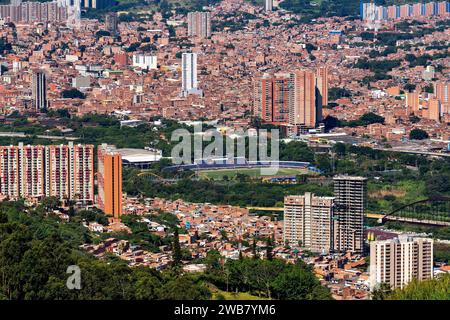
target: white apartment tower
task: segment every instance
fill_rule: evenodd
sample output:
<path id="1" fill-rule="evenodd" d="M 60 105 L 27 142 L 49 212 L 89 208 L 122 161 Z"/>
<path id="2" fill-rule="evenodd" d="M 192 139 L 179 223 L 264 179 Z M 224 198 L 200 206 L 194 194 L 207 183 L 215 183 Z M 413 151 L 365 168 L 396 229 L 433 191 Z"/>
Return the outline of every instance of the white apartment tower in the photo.
<path id="1" fill-rule="evenodd" d="M 265 11 L 268 12 L 272 11 L 273 9 L 273 0 L 265 0 Z"/>
<path id="2" fill-rule="evenodd" d="M 197 53 L 183 53 L 182 56 L 182 97 L 186 97 L 190 94 L 202 95 L 202 90 L 198 89 L 197 70 Z"/>
<path id="3" fill-rule="evenodd" d="M 328 254 L 333 248 L 333 229 L 334 197 L 318 197 L 309 192 L 302 196 L 286 196 L 284 202 L 284 230 L 283 235 L 285 244 L 295 247 L 297 246 L 302 247 L 317 253 Z"/>
<path id="4" fill-rule="evenodd" d="M 400 235 L 399 238 L 387 240 L 371 242 L 370 249 L 370 284 L 371 290 L 375 289 L 380 283 L 388 283 L 393 289 L 398 288 L 402 288 L 413 279 L 424 280 L 433 278 L 433 240 L 425 238 L 415 238 L 405 235 Z"/>

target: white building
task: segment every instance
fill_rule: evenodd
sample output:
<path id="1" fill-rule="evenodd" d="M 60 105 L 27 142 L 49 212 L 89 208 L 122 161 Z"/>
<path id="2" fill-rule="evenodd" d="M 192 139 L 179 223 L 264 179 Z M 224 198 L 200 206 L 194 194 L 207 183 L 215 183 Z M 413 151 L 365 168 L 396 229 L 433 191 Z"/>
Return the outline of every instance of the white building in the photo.
<path id="1" fill-rule="evenodd" d="M 400 235 L 398 238 L 380 241 L 373 241 L 370 245 L 370 286 L 372 290 L 382 283 L 388 283 L 393 288 L 402 288 L 413 279 L 424 280 L 433 278 L 433 240 L 426 238 L 416 238 L 406 235 Z"/>
<path id="2" fill-rule="evenodd" d="M 265 11 L 268 12 L 273 10 L 273 0 L 265 0 Z"/>
<path id="3" fill-rule="evenodd" d="M 198 88 L 197 71 L 197 53 L 183 53 L 182 56 L 182 96 L 185 97 L 191 94 L 203 95 L 203 92 Z"/>
<path id="4" fill-rule="evenodd" d="M 157 69 L 157 58 L 156 56 L 152 56 L 141 54 L 134 54 L 133 56 L 132 63 L 133 67 L 138 67 L 142 69 L 150 70 L 154 70 Z"/>

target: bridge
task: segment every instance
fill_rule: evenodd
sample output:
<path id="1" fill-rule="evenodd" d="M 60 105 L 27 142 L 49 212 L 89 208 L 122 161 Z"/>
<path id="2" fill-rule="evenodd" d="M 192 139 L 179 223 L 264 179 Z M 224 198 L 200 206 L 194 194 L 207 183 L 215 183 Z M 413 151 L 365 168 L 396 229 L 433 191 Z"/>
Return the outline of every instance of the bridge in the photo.
<path id="1" fill-rule="evenodd" d="M 390 213 L 386 214 L 367 213 L 365 217 L 372 219 L 376 219 L 384 223 L 387 221 L 395 221 L 416 224 L 435 226 L 450 226 L 450 197 L 432 197 L 408 204 L 396 209 Z M 253 207 L 249 206 L 247 210 L 274 212 L 284 212 L 284 207 Z"/>
<path id="2" fill-rule="evenodd" d="M 390 213 L 381 218 L 381 222 L 394 221 L 435 226 L 450 226 L 450 197 L 436 196 L 425 199 L 419 200 L 396 209 Z"/>

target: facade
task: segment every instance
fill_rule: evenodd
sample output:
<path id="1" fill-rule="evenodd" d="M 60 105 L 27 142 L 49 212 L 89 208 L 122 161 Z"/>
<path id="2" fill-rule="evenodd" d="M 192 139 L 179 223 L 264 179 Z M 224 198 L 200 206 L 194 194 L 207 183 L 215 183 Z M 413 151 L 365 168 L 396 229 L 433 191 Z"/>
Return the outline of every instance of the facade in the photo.
<path id="1" fill-rule="evenodd" d="M 363 223 L 365 212 L 367 205 L 367 179 L 363 177 L 341 176 L 334 176 L 334 193 L 336 198 L 335 203 L 336 205 L 334 223 L 334 250 L 337 252 L 345 252 L 362 253 L 364 249 Z"/>
<path id="2" fill-rule="evenodd" d="M 328 83 L 329 85 L 328 72 L 329 72 L 328 67 L 321 67 L 317 69 L 316 76 L 316 85 L 318 92 L 318 96 L 319 104 L 323 106 L 327 106 L 328 104 Z"/>
<path id="3" fill-rule="evenodd" d="M 283 240 L 286 245 L 303 247 L 313 252 L 327 254 L 333 249 L 333 225 L 332 221 L 334 213 L 334 197 L 318 197 L 313 194 L 308 192 L 303 196 L 286 196 L 284 202 L 284 225 Z"/>
<path id="4" fill-rule="evenodd" d="M 322 108 L 320 107 L 316 99 L 316 77 L 314 72 L 307 70 L 300 70 L 295 72 L 294 77 L 294 103 L 292 107 L 293 108 L 290 113 L 290 124 L 296 126 L 304 126 L 309 128 L 313 128 L 321 121 L 320 114 L 322 113 L 317 110 Z"/>
<path id="5" fill-rule="evenodd" d="M 408 114 L 417 114 L 420 108 L 420 93 L 418 92 L 407 92 L 406 95 L 406 106 Z"/>
<path id="6" fill-rule="evenodd" d="M 434 90 L 436 98 L 440 101 L 442 108 L 443 113 L 450 113 L 450 82 L 437 82 L 436 84 L 435 82 Z"/>
<path id="7" fill-rule="evenodd" d="M 272 11 L 273 9 L 273 0 L 265 0 L 265 11 L 268 12 Z"/>
<path id="8" fill-rule="evenodd" d="M 35 111 L 43 110 L 47 109 L 47 86 L 46 75 L 43 71 L 39 70 L 34 72 L 33 71 L 32 80 L 32 95 L 33 107 Z"/>
<path id="9" fill-rule="evenodd" d="M 187 17 L 188 21 L 188 37 L 195 37 L 202 38 L 206 39 L 211 37 L 211 12 L 189 12 Z"/>
<path id="10" fill-rule="evenodd" d="M 428 102 L 428 118 L 437 122 L 440 122 L 442 114 L 441 105 L 440 101 L 438 99 L 434 98 L 430 98 Z"/>
<path id="11" fill-rule="evenodd" d="M 98 189 L 98 195 L 97 202 L 99 207 L 105 214 L 114 218 L 115 219 L 120 219 L 123 210 L 122 205 L 122 159 L 121 154 L 116 151 L 114 147 L 104 144 L 98 147 L 98 171 L 97 175 Z"/>
<path id="12" fill-rule="evenodd" d="M 3 19 L 9 22 L 18 23 L 27 23 L 50 22 L 60 22 L 68 20 L 68 7 L 62 6 L 59 1 L 45 2 L 28 2 L 14 1 L 7 5 L 0 5 L 0 19 Z"/>
<path id="13" fill-rule="evenodd" d="M 360 9 L 360 15 L 362 20 L 373 22 L 374 21 L 393 20 L 410 18 L 438 16 L 446 16 L 450 15 L 450 2 L 445 1 L 436 2 L 433 1 L 425 3 L 419 3 L 399 5 L 383 6 L 379 6 L 374 3 L 362 3 Z M 387 11 L 386 15 L 381 12 Z"/>
<path id="14" fill-rule="evenodd" d="M 193 94 L 202 95 L 202 90 L 198 89 L 197 70 L 197 53 L 182 53 L 182 93 L 181 95 L 185 97 L 189 95 L 189 94 Z"/>
<path id="15" fill-rule="evenodd" d="M 142 69 L 151 70 L 157 69 L 157 58 L 156 56 L 152 56 L 141 54 L 134 54 L 133 57 L 133 65 L 134 67 L 138 67 Z"/>
<path id="16" fill-rule="evenodd" d="M 105 16 L 105 29 L 111 33 L 111 34 L 115 34 L 118 32 L 118 28 L 119 20 L 116 14 L 112 13 L 110 13 Z"/>
<path id="17" fill-rule="evenodd" d="M 300 132 L 301 128 L 315 128 L 322 119 L 322 108 L 323 102 L 328 103 L 328 72 L 327 68 L 321 68 L 317 71 L 318 77 L 314 72 L 306 70 L 300 70 L 293 73 L 278 73 L 271 76 L 267 74 L 256 80 L 254 88 L 254 105 L 253 110 L 255 115 L 259 116 L 264 122 L 282 124 L 292 127 L 294 132 Z"/>
<path id="18" fill-rule="evenodd" d="M 398 238 L 380 241 L 373 241 L 370 245 L 370 284 L 371 290 L 375 289 L 380 283 L 388 283 L 393 289 L 398 288 L 402 288 L 413 279 L 424 280 L 433 278 L 433 240 L 425 238 L 414 238 L 402 235 Z"/>
<path id="19" fill-rule="evenodd" d="M 266 75 L 256 81 L 254 96 L 255 97 L 254 106 L 254 113 L 259 115 L 262 120 L 266 122 L 277 123 L 289 123 L 289 118 L 290 106 L 293 102 L 292 88 L 293 84 L 292 79 L 290 74 L 283 74 L 276 74 L 272 77 Z"/>
<path id="20" fill-rule="evenodd" d="M 116 4 L 116 0 L 84 0 L 82 3 L 84 8 L 89 9 L 87 8 L 96 9 L 102 9 L 110 7 L 115 5 Z"/>
<path id="21" fill-rule="evenodd" d="M 0 146 L 0 194 L 13 199 L 26 198 L 56 197 L 62 200 L 73 200 L 88 203 L 94 203 L 94 153 L 92 145 L 75 145 L 71 142 L 67 145 L 34 146 L 20 144 L 16 146 Z"/>

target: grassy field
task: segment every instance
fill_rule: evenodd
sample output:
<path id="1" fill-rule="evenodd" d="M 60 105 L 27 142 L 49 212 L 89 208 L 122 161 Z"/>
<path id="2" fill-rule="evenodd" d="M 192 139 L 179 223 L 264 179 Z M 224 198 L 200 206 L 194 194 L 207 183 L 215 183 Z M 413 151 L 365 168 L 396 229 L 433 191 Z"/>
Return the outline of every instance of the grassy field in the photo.
<path id="1" fill-rule="evenodd" d="M 262 177 L 261 173 L 261 169 L 257 168 L 250 168 L 248 169 L 228 169 L 214 170 L 202 171 L 198 173 L 201 180 L 202 179 L 219 180 L 223 180 L 226 175 L 230 180 L 235 178 L 237 174 L 244 174 L 252 178 L 257 178 Z M 275 176 L 291 176 L 302 175 L 310 173 L 307 169 L 300 169 L 280 168 Z"/>

